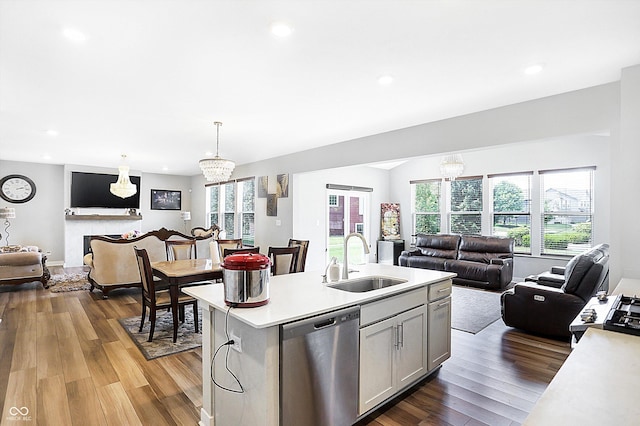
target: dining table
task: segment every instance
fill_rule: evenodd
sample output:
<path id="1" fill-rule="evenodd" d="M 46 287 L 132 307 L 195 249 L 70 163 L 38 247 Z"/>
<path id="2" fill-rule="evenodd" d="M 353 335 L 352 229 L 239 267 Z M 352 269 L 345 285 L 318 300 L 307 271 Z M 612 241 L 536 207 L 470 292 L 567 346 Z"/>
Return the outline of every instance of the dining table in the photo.
<path id="1" fill-rule="evenodd" d="M 212 280 L 222 279 L 223 275 L 220 263 L 215 263 L 210 259 L 185 259 L 181 260 L 151 262 L 151 266 L 154 275 L 165 281 L 169 286 L 173 319 L 173 342 L 177 342 L 178 318 L 178 299 L 181 286 L 200 284 L 210 284 Z"/>

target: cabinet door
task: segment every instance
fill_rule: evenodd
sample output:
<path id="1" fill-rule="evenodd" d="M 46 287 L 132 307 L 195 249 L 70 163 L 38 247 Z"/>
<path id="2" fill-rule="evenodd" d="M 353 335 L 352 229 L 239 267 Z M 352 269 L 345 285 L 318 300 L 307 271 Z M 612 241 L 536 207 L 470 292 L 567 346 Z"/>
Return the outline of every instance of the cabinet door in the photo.
<path id="1" fill-rule="evenodd" d="M 396 364 L 397 374 L 397 388 L 399 390 L 425 374 L 427 371 L 427 344 L 426 340 L 427 320 L 427 307 L 423 305 L 398 315 L 396 318 L 397 324 L 398 341 L 397 360 Z"/>
<path id="2" fill-rule="evenodd" d="M 384 321 L 360 329 L 360 347 L 359 414 L 366 412 L 395 393 L 395 376 L 394 361 L 396 349 L 395 345 L 396 337 L 395 316 Z"/>
<path id="3" fill-rule="evenodd" d="M 428 363 L 427 368 L 430 371 L 437 367 L 443 362 L 450 357 L 451 351 L 451 297 L 446 298 L 430 303 L 428 309 Z"/>

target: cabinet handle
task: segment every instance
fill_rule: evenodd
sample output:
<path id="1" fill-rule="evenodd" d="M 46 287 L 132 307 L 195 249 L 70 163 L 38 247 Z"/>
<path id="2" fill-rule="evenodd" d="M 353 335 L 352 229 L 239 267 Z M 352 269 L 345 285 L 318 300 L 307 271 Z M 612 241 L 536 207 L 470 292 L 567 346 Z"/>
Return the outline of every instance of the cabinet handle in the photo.
<path id="1" fill-rule="evenodd" d="M 404 338 L 403 333 L 404 328 L 403 327 L 403 323 L 402 323 L 397 326 L 398 331 L 398 343 L 397 347 L 400 348 L 404 347 L 403 346 L 403 342 Z"/>
<path id="2" fill-rule="evenodd" d="M 436 309 L 440 309 L 441 308 L 449 305 L 449 302 L 445 302 L 438 304 L 438 305 Z"/>
<path id="3" fill-rule="evenodd" d="M 448 286 L 447 288 L 443 288 L 438 290 L 438 293 L 445 292 L 445 291 L 449 291 L 449 290 Z"/>

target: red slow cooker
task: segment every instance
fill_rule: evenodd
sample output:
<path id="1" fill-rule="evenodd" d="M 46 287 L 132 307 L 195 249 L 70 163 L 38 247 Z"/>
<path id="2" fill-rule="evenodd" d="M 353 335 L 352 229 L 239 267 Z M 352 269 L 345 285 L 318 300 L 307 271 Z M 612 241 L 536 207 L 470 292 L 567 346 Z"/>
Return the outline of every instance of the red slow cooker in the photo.
<path id="1" fill-rule="evenodd" d="M 267 304 L 269 300 L 270 259 L 262 254 L 254 253 L 237 253 L 225 257 L 222 264 L 220 265 L 223 271 L 223 281 L 225 297 L 225 303 L 230 306 L 239 307 L 255 307 Z"/>

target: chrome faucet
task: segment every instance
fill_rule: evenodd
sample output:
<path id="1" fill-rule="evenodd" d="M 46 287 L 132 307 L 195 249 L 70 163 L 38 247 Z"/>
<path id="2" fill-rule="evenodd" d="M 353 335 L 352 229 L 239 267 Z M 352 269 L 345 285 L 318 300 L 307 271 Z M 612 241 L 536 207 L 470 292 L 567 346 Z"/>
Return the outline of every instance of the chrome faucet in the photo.
<path id="1" fill-rule="evenodd" d="M 344 262 L 342 274 L 342 279 L 348 279 L 349 268 L 348 267 L 348 251 L 347 247 L 349 238 L 355 236 L 359 238 L 362 242 L 364 249 L 365 255 L 370 253 L 366 240 L 362 234 L 358 233 L 351 233 L 346 236 L 344 242 Z"/>

